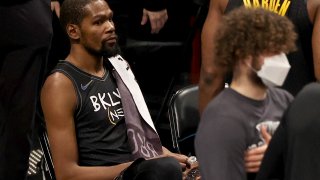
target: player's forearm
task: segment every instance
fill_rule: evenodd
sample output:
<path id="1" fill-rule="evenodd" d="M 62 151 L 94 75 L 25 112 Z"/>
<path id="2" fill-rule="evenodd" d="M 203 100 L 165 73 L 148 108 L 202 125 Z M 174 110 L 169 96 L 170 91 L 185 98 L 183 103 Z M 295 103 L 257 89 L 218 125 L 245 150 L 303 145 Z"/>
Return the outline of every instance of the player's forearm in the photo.
<path id="1" fill-rule="evenodd" d="M 58 180 L 89 180 L 87 179 L 94 180 L 112 180 L 117 176 L 126 168 L 132 163 L 130 161 L 129 163 L 125 163 L 113 166 L 107 166 L 109 167 L 103 166 L 92 166 L 94 167 L 84 166 L 72 165 L 71 167 L 69 166 L 67 167 L 55 168 L 55 172 L 57 179 Z"/>
<path id="2" fill-rule="evenodd" d="M 316 23 L 314 26 L 313 35 L 312 44 L 313 52 L 314 70 L 315 76 L 318 82 L 319 80 L 320 82 L 320 31 L 320 27 L 315 27 L 316 25 Z M 320 22 L 317 24 L 318 26 L 320 26 Z M 319 17 L 320 19 L 320 14 Z"/>

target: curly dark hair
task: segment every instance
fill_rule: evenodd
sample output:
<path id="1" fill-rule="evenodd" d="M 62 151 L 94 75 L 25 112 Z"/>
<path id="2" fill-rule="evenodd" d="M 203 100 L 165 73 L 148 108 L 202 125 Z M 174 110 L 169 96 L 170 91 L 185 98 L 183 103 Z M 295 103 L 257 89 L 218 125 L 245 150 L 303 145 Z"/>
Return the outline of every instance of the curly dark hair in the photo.
<path id="1" fill-rule="evenodd" d="M 233 68 L 237 61 L 252 56 L 254 59 L 263 53 L 278 53 L 283 52 L 287 53 L 296 49 L 295 42 L 297 35 L 294 30 L 294 26 L 290 20 L 286 17 L 281 16 L 267 10 L 260 8 L 251 8 L 239 7 L 223 17 L 215 37 L 216 44 L 215 45 L 215 52 L 216 54 L 215 63 L 226 67 L 230 70 Z"/>
<path id="2" fill-rule="evenodd" d="M 65 0 L 62 4 L 60 12 L 60 23 L 65 32 L 67 24 L 73 24 L 80 25 L 80 24 L 85 16 L 87 15 L 87 11 L 84 8 L 86 5 L 90 3 L 99 0 Z"/>

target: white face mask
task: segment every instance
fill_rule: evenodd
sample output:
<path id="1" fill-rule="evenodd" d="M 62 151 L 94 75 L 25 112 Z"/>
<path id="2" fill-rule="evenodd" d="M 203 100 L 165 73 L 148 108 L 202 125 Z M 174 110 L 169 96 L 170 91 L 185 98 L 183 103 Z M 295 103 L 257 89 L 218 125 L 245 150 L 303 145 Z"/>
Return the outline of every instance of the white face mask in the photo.
<path id="1" fill-rule="evenodd" d="M 269 87 L 280 86 L 282 86 L 286 78 L 291 66 L 290 65 L 286 56 L 284 53 L 282 53 L 277 55 L 265 58 L 264 63 L 259 71 L 257 71 L 257 74 L 261 79 L 264 84 Z"/>

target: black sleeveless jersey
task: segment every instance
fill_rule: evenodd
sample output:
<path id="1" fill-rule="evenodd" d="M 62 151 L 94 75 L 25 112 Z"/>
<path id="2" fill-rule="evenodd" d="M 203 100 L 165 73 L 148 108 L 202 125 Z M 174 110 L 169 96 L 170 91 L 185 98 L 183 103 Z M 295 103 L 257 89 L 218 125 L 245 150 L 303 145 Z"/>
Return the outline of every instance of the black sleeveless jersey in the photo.
<path id="1" fill-rule="evenodd" d="M 293 23 L 295 25 L 295 29 L 298 35 L 298 38 L 296 44 L 298 50 L 287 55 L 291 68 L 287 77 L 284 83 L 283 88 L 287 90 L 294 95 L 299 91 L 307 84 L 316 80 L 315 78 L 313 61 L 312 50 L 312 40 L 311 42 L 313 26 L 309 18 L 307 10 L 306 0 L 245 0 L 229 0 L 225 12 L 226 13 L 237 7 L 244 5 L 247 7 L 261 7 L 267 9 L 276 13 L 280 15 L 284 15 L 288 17 Z"/>
<path id="2" fill-rule="evenodd" d="M 74 118 L 78 148 L 79 160 L 79 164 L 85 166 L 91 166 L 114 165 L 132 160 L 130 148 L 127 141 L 127 131 L 119 92 L 115 81 L 110 72 L 106 69 L 104 76 L 102 78 L 91 75 L 81 70 L 67 61 L 61 60 L 52 72 L 61 72 L 72 81 L 77 97 L 77 106 L 74 114 Z"/>

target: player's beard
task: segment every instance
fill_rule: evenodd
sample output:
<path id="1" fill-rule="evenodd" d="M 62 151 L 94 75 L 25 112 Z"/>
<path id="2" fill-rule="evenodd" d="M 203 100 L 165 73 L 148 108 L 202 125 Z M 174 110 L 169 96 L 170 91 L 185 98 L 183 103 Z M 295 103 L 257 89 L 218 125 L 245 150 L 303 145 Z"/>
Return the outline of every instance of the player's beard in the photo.
<path id="1" fill-rule="evenodd" d="M 121 51 L 120 47 L 117 42 L 112 46 L 111 47 L 108 43 L 104 42 L 101 45 L 101 46 L 100 50 L 95 49 L 87 45 L 84 45 L 85 49 L 90 53 L 96 56 L 103 56 L 105 58 L 109 58 L 116 55 L 121 53 Z"/>
<path id="2" fill-rule="evenodd" d="M 121 50 L 119 45 L 120 44 L 116 43 L 112 46 L 108 46 L 110 45 L 106 43 L 103 43 L 102 46 L 101 50 L 102 54 L 103 57 L 108 58 L 112 57 L 116 55 L 121 54 Z"/>

